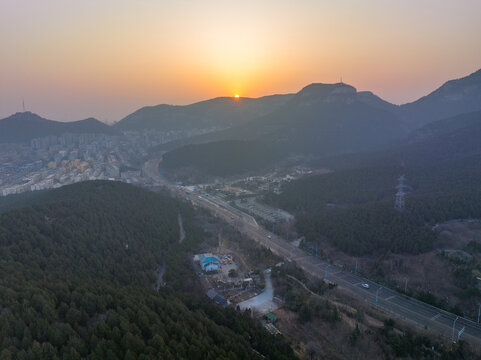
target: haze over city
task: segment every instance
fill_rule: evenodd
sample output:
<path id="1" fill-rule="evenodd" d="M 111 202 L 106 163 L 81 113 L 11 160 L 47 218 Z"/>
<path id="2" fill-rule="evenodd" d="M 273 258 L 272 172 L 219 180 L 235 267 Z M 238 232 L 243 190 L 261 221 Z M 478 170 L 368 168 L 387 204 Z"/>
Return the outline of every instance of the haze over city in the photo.
<path id="1" fill-rule="evenodd" d="M 0 70 L 0 118 L 21 110 L 23 98 L 28 109 L 49 118 L 61 121 L 76 120 L 92 116 L 107 122 L 117 121 L 142 106 L 162 103 L 187 104 L 219 96 L 257 97 L 277 93 L 293 93 L 312 82 L 333 83 L 342 80 L 360 90 L 370 90 L 389 101 L 398 104 L 413 101 L 440 86 L 447 79 L 457 78 L 476 70 L 481 62 L 481 23 L 479 19 L 481 3 L 475 0 L 457 1 L 424 0 L 415 2 L 397 1 L 250 1 L 233 2 L 219 1 L 96 1 L 67 2 L 59 0 L 32 1 L 26 0 L 3 0 L 0 13 L 0 39 L 2 58 Z"/>

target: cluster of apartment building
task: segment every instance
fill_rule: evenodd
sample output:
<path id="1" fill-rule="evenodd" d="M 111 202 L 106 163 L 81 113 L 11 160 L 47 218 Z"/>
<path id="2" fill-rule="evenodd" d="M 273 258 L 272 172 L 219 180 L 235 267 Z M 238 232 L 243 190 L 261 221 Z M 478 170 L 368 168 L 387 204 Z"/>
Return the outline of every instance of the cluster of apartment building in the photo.
<path id="1" fill-rule="evenodd" d="M 0 146 L 0 196 L 59 187 L 65 185 L 88 180 L 120 180 L 131 183 L 143 183 L 145 180 L 138 169 L 137 161 L 147 155 L 147 149 L 152 146 L 152 140 L 149 134 L 137 133 L 132 133 L 128 135 L 115 136 L 102 134 L 64 134 L 60 136 L 51 136 L 34 139 L 28 144 L 4 144 Z"/>

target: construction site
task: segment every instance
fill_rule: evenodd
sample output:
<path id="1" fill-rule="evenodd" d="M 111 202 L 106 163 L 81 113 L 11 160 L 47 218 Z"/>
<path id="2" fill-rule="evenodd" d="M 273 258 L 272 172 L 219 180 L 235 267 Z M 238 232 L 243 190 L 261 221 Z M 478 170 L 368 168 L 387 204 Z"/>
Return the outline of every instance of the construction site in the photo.
<path id="1" fill-rule="evenodd" d="M 272 285 L 270 281 L 270 271 L 258 272 L 251 271 L 240 257 L 234 255 L 226 251 L 214 251 L 214 252 L 194 255 L 193 260 L 207 296 L 213 301 L 222 306 L 226 306 L 241 307 L 243 310 L 248 308 L 263 313 L 273 310 L 278 307 L 273 301 Z"/>

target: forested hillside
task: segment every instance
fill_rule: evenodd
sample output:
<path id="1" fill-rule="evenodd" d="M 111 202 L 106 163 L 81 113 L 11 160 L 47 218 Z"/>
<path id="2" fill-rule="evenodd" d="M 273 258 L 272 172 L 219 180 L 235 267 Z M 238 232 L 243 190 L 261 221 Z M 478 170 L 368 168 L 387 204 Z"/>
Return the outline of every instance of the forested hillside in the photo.
<path id="1" fill-rule="evenodd" d="M 346 155 L 315 160 L 312 165 L 332 169 L 332 173 L 305 178 L 288 184 L 280 196 L 269 195 L 266 201 L 295 213 L 299 232 L 306 235 L 309 241 L 316 242 L 325 237 L 342 250 L 355 254 L 377 251 L 407 252 L 416 253 L 430 249 L 435 235 L 429 228 L 436 223 L 459 218 L 481 217 L 481 189 L 479 182 L 481 173 L 481 112 L 474 112 L 437 121 L 416 130 L 402 144 L 387 150 Z M 394 210 L 395 196 L 400 175 L 405 176 L 406 210 L 401 213 Z"/>
<path id="2" fill-rule="evenodd" d="M 172 168 L 190 167 L 201 169 L 204 174 L 222 176 L 257 170 L 268 164 L 287 158 L 291 154 L 299 154 L 319 156 L 353 152 L 386 146 L 396 140 L 400 139 L 406 131 L 401 120 L 393 113 L 397 107 L 384 101 L 372 94 L 364 92 L 358 93 L 354 87 L 341 83 L 336 84 L 312 84 L 302 89 L 281 107 L 256 119 L 220 132 L 216 132 L 190 139 L 196 145 L 184 145 L 184 141 L 159 146 L 158 150 L 171 150 L 165 154 L 166 164 Z"/>
<path id="3" fill-rule="evenodd" d="M 424 124 L 447 117 L 453 116 L 464 113 L 481 110 L 481 68 L 471 74 L 462 78 L 448 81 L 431 93 L 411 103 L 405 104 L 401 106 L 401 113 L 406 120 L 413 124 Z"/>
<path id="4" fill-rule="evenodd" d="M 416 253 L 430 249 L 435 236 L 430 227 L 437 222 L 460 218 L 481 217 L 481 189 L 478 182 L 481 177 L 481 156 L 473 156 L 457 161 L 451 161 L 436 165 L 404 167 L 384 165 L 345 170 L 323 175 L 313 176 L 288 184 L 281 195 L 269 195 L 266 201 L 295 213 L 297 229 L 302 234 L 307 236 L 308 241 L 315 242 L 325 238 L 344 251 L 357 254 L 369 253 L 375 251 L 409 252 Z M 398 178 L 405 174 L 406 195 L 405 199 L 406 209 L 402 213 L 393 209 Z"/>
<path id="5" fill-rule="evenodd" d="M 481 154 L 481 144 L 479 140 L 481 136 L 481 111 L 477 111 L 443 119 L 431 123 L 409 133 L 402 141 L 391 144 L 394 146 L 378 151 L 362 152 L 321 158 L 313 161 L 312 165 L 324 167 L 335 170 L 358 169 L 363 167 L 398 166 L 405 165 L 409 167 L 432 167 L 433 165 L 451 161 L 458 162 Z"/>
<path id="6" fill-rule="evenodd" d="M 190 131 L 194 129 L 205 129 L 211 131 L 214 129 L 224 129 L 250 121 L 260 116 L 271 112 L 280 107 L 292 97 L 291 93 L 283 95 L 275 95 L 258 98 L 248 98 L 220 97 L 183 106 L 162 104 L 160 105 L 144 107 L 127 116 L 114 125 L 114 127 L 123 130 L 131 130 L 154 129 L 162 131 Z"/>
<path id="7" fill-rule="evenodd" d="M 84 120 L 69 122 L 54 121 L 45 119 L 31 112 L 23 112 L 14 114 L 4 119 L 0 119 L 0 143 L 5 143 L 28 142 L 32 139 L 41 137 L 52 136 L 50 135 L 58 136 L 67 133 L 81 134 L 84 133 L 115 135 L 120 134 L 117 130 L 102 122 L 93 118 L 89 118 Z"/>
<path id="8" fill-rule="evenodd" d="M 192 225 L 192 214 L 188 208 L 172 199 L 124 184 L 98 181 L 82 183 L 47 192 L 32 199 L 30 205 L 0 214 L 0 358 L 31 359 L 248 359 L 256 358 L 283 359 L 293 358 L 291 349 L 282 339 L 270 336 L 246 314 L 242 314 L 232 309 L 225 310 L 209 303 L 194 295 L 180 292 L 178 284 L 189 284 L 194 275 L 186 268 L 186 251 L 202 242 L 202 231 Z M 163 252 L 167 253 L 167 272 L 164 278 L 170 285 L 157 292 L 152 289 L 155 270 L 161 261 Z M 179 210 L 183 215 L 187 236 L 182 244 L 178 244 L 179 231 L 177 221 Z"/>
<path id="9" fill-rule="evenodd" d="M 266 142 L 232 140 L 230 141 L 223 141 L 204 144 L 188 145 L 184 147 L 176 149 L 165 154 L 163 158 L 163 166 L 170 169 L 175 169 L 187 167 L 195 169 L 204 174 L 209 174 L 219 176 L 227 176 L 255 170 L 265 167 L 284 156 L 287 152 L 279 144 Z"/>

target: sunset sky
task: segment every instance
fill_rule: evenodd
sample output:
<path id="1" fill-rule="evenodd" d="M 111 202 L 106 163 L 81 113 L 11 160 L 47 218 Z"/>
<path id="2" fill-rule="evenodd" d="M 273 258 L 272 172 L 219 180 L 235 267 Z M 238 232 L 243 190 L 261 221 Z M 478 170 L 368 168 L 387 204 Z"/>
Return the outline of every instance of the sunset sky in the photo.
<path id="1" fill-rule="evenodd" d="M 481 1 L 443 0 L 390 1 L 386 0 L 252 0 L 233 1 L 185 0 L 166 1 L 154 0 L 86 0 L 82 1 L 50 0 L 0 0 L 0 119 L 21 110 L 24 97 L 27 109 L 53 120 L 71 121 L 92 116 L 104 121 L 117 121 L 142 106 L 162 103 L 186 104 L 218 96 L 239 96 L 255 97 L 277 93 L 295 92 L 311 82 L 338 82 L 340 78 L 361 90 L 370 90 L 387 100 L 398 104 L 415 100 L 433 90 L 449 79 L 465 76 L 481 67 Z"/>

